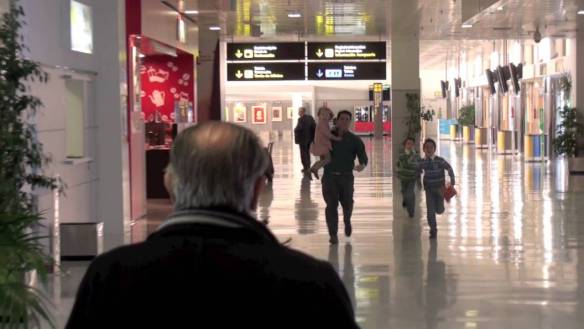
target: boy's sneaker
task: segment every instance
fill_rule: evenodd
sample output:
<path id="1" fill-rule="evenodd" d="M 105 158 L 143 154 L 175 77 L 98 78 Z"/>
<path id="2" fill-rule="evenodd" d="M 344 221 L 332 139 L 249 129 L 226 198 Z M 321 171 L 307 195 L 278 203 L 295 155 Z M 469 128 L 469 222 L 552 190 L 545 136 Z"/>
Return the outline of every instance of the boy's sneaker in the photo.
<path id="1" fill-rule="evenodd" d="M 413 210 L 411 211 L 408 210 L 408 214 L 410 218 L 413 218 L 414 216 L 414 211 Z"/>
<path id="2" fill-rule="evenodd" d="M 352 226 L 349 222 L 349 224 L 346 224 L 344 230 L 345 228 L 345 235 L 346 237 L 350 237 L 352 233 Z"/>
<path id="3" fill-rule="evenodd" d="M 337 235 L 331 235 L 329 241 L 330 244 L 334 245 L 338 244 L 338 239 Z"/>

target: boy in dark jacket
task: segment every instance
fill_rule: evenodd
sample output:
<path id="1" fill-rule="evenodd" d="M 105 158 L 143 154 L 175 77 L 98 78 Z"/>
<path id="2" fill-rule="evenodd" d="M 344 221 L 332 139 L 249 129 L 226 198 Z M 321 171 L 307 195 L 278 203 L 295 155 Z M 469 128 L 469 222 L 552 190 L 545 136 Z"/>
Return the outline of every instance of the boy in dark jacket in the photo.
<path id="1" fill-rule="evenodd" d="M 417 166 L 420 159 L 414 148 L 415 143 L 415 139 L 409 136 L 403 143 L 404 148 L 400 153 L 397 165 L 397 173 L 401 183 L 401 189 L 403 200 L 402 204 L 407 210 L 411 219 L 414 215 L 415 195 L 415 186 L 419 176 L 417 173 Z"/>
<path id="2" fill-rule="evenodd" d="M 435 141 L 431 139 L 426 139 L 423 145 L 423 149 L 425 154 L 425 158 L 419 162 L 417 171 L 419 176 L 424 171 L 424 177 L 423 182 L 426 195 L 427 210 L 428 224 L 430 228 L 430 239 L 435 239 L 437 234 L 436 219 L 436 214 L 442 214 L 444 211 L 444 199 L 445 177 L 445 171 L 448 171 L 450 178 L 450 185 L 455 186 L 455 178 L 453 170 L 449 163 L 444 159 L 435 155 L 436 147 Z"/>

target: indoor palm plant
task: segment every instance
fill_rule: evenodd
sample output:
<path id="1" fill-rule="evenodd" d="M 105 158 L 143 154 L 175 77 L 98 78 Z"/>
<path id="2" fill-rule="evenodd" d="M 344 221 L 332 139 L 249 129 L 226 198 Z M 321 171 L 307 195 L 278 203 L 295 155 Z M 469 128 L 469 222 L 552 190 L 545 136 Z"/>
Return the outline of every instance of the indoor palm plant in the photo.
<path id="1" fill-rule="evenodd" d="M 17 0 L 11 0 L 8 12 L 2 15 L 0 23 L 0 327 L 35 327 L 42 318 L 53 324 L 47 308 L 47 302 L 39 291 L 27 283 L 27 274 L 37 271 L 41 278 L 45 277 L 49 260 L 40 243 L 41 238 L 35 233 L 42 217 L 37 209 L 33 192 L 39 188 L 55 189 L 57 184 L 56 180 L 43 174 L 43 169 L 49 161 L 42 151 L 42 146 L 36 138 L 36 129 L 31 120 L 41 105 L 41 101 L 30 94 L 29 82 L 46 82 L 47 74 L 42 71 L 38 63 L 26 59 L 23 53 L 27 50 L 23 43 L 21 35 L 22 20 L 24 13 Z"/>
<path id="2" fill-rule="evenodd" d="M 407 93 L 406 96 L 407 101 L 406 105 L 408 113 L 408 115 L 405 120 L 405 123 L 408 129 L 407 133 L 407 137 L 411 137 L 419 141 L 419 136 L 422 129 L 422 121 L 432 121 L 435 114 L 435 112 L 431 109 L 426 110 L 425 108 L 420 105 L 420 98 L 419 94 L 415 93 Z"/>
<path id="3" fill-rule="evenodd" d="M 475 116 L 475 105 L 467 105 L 460 108 L 459 113 L 458 122 L 463 128 L 463 139 L 465 143 L 472 143 L 474 140 Z"/>

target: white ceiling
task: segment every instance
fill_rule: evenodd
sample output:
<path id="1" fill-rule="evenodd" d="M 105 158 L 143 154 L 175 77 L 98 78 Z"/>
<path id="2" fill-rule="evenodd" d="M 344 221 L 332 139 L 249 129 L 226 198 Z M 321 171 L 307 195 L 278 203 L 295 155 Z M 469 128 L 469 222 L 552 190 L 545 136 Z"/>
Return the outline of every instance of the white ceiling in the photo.
<path id="1" fill-rule="evenodd" d="M 365 39 L 390 40 L 388 26 L 391 26 L 390 17 L 397 17 L 404 20 L 400 24 L 414 30 L 418 29 L 421 42 L 421 64 L 428 66 L 438 65 L 444 62 L 445 55 L 477 45 L 476 41 L 508 39 L 531 39 L 537 27 L 544 37 L 570 37 L 575 34 L 578 20 L 584 20 L 584 16 L 577 16 L 577 10 L 584 10 L 584 0 L 499 0 L 488 10 L 475 17 L 472 28 L 466 29 L 462 28 L 462 2 L 471 0 L 228 0 L 185 0 L 185 9 L 200 9 L 201 13 L 194 17 L 201 24 L 213 24 L 219 22 L 224 24 L 225 37 L 231 40 L 261 39 L 266 40 L 327 39 Z M 411 8 L 411 1 L 417 1 L 418 13 L 405 10 L 403 14 L 395 15 L 392 11 L 398 11 L 406 2 Z M 301 14 L 302 18 L 291 18 L 287 16 L 293 11 Z"/>

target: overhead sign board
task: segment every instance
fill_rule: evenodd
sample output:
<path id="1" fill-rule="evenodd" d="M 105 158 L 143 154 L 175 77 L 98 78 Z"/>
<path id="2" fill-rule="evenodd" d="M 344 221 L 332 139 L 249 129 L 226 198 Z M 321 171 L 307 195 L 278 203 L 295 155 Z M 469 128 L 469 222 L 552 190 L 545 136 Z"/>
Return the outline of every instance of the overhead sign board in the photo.
<path id="1" fill-rule="evenodd" d="M 227 61 L 260 61 L 283 60 L 305 60 L 305 51 L 304 42 L 288 42 L 284 43 L 227 43 Z"/>
<path id="2" fill-rule="evenodd" d="M 261 63 L 228 63 L 227 73 L 228 75 L 228 81 L 267 81 L 290 80 L 305 80 L 305 67 L 303 62 L 297 63 L 274 63 L 265 62 Z"/>
<path id="3" fill-rule="evenodd" d="M 313 62 L 308 64 L 308 80 L 386 80 L 386 62 L 353 62 L 349 63 Z"/>
<path id="4" fill-rule="evenodd" d="M 360 60 L 386 60 L 386 42 L 339 42 L 335 43 L 325 42 L 307 42 L 308 60 L 330 60 L 334 59 L 345 60 L 351 59 Z"/>

